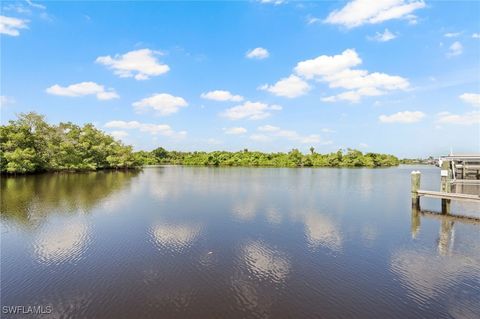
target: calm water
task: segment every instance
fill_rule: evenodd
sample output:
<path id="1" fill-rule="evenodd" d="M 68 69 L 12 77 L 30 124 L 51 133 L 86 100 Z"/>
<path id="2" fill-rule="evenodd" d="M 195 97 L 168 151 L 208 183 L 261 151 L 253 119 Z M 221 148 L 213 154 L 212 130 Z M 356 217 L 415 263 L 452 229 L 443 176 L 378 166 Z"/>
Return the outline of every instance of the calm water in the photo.
<path id="1" fill-rule="evenodd" d="M 50 305 L 53 312 L 40 318 L 357 318 L 480 318 L 480 222 L 471 222 L 428 215 L 412 215 L 410 203 L 410 170 L 422 170 L 422 189 L 439 189 L 439 170 L 434 167 L 410 167 L 385 169 L 313 169 L 166 167 L 145 169 L 141 172 L 108 172 L 77 174 L 53 174 L 1 179 L 1 305 Z M 472 203 L 452 206 L 453 212 L 480 216 L 480 206 Z M 422 209 L 440 210 L 440 200 L 422 199 Z"/>

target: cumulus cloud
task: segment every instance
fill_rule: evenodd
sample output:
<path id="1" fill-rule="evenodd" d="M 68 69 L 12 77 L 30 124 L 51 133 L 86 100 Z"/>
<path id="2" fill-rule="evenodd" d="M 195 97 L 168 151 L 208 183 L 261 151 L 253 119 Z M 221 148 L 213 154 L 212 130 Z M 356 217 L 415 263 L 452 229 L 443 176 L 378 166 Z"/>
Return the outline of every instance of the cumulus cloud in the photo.
<path id="1" fill-rule="evenodd" d="M 299 96 L 304 95 L 310 90 L 310 85 L 299 77 L 295 75 L 291 75 L 287 78 L 280 79 L 276 84 L 270 85 L 266 84 L 260 87 L 260 89 L 265 90 L 276 95 L 290 98 L 294 98 Z"/>
<path id="2" fill-rule="evenodd" d="M 264 59 L 269 57 L 269 53 L 267 49 L 261 47 L 257 47 L 257 48 L 247 51 L 246 56 L 247 58 L 254 59 Z"/>
<path id="3" fill-rule="evenodd" d="M 178 112 L 181 107 L 186 107 L 188 104 L 183 98 L 174 96 L 166 93 L 162 93 L 158 94 L 155 94 L 147 98 L 145 98 L 132 104 L 135 108 L 137 112 L 141 112 L 145 111 L 149 109 L 153 109 L 158 115 L 165 116 Z"/>
<path id="4" fill-rule="evenodd" d="M 298 142 L 304 144 L 320 144 L 324 145 L 333 143 L 331 141 L 323 140 L 318 134 L 303 135 L 293 130 L 286 130 L 276 126 L 268 125 L 258 126 L 257 130 L 262 133 L 250 136 L 250 138 L 259 141 L 268 141 L 272 140 L 276 138 L 283 138 L 292 141 Z"/>
<path id="5" fill-rule="evenodd" d="M 205 93 L 202 93 L 201 96 L 202 98 L 211 100 L 220 101 L 230 101 L 239 102 L 243 100 L 243 97 L 239 95 L 234 95 L 228 91 L 222 90 L 216 90 Z"/>
<path id="6" fill-rule="evenodd" d="M 64 87 L 56 84 L 46 89 L 46 92 L 53 95 L 73 97 L 79 97 L 89 95 L 94 95 L 100 100 L 108 100 L 112 99 L 119 98 L 118 94 L 116 93 L 114 89 L 110 88 L 107 90 L 105 90 L 104 86 L 93 82 L 82 82 L 80 83 L 74 84 Z"/>
<path id="7" fill-rule="evenodd" d="M 226 110 L 225 112 L 221 113 L 221 115 L 229 119 L 234 120 L 245 119 L 256 120 L 263 119 L 271 115 L 271 111 L 275 111 L 280 110 L 283 108 L 278 105 L 270 105 L 265 103 L 257 102 L 253 102 L 247 101 L 240 105 L 235 106 Z"/>
<path id="8" fill-rule="evenodd" d="M 27 24 L 28 22 L 27 20 L 10 17 L 0 15 L 0 34 L 5 34 L 11 36 L 19 36 L 20 34 L 20 29 L 24 29 L 28 28 Z"/>
<path id="9" fill-rule="evenodd" d="M 354 49 L 347 49 L 340 54 L 331 56 L 326 55 L 322 55 L 316 58 L 299 62 L 294 70 L 299 75 L 307 79 L 315 79 L 316 81 L 328 83 L 330 88 L 337 88 L 346 89 L 347 91 L 335 95 L 322 98 L 324 102 L 334 102 L 344 100 L 352 102 L 358 102 L 364 96 L 376 96 L 385 94 L 389 91 L 398 90 L 404 90 L 408 88 L 409 84 L 408 80 L 399 76 L 376 72 L 370 74 L 367 70 L 355 69 L 352 68 L 361 64 L 362 60 Z"/>
<path id="10" fill-rule="evenodd" d="M 1 95 L 0 98 L 0 108 L 4 107 L 8 105 L 16 103 L 14 98 L 3 95 Z"/>
<path id="11" fill-rule="evenodd" d="M 258 0 L 260 3 L 265 4 L 271 4 L 278 5 L 282 4 L 286 2 L 285 0 Z"/>
<path id="12" fill-rule="evenodd" d="M 450 57 L 461 55 L 463 52 L 463 46 L 459 41 L 455 41 L 449 48 L 449 51 L 447 52 L 447 56 Z"/>
<path id="13" fill-rule="evenodd" d="M 306 20 L 308 25 L 320 23 L 322 22 L 322 19 L 312 16 L 307 16 Z"/>
<path id="14" fill-rule="evenodd" d="M 254 141 L 261 142 L 268 142 L 272 140 L 272 138 L 264 134 L 251 134 L 249 138 Z"/>
<path id="15" fill-rule="evenodd" d="M 472 112 L 468 112 L 464 114 L 453 114 L 449 112 L 442 112 L 437 114 L 437 122 L 441 124 L 446 124 L 469 125 L 480 125 L 480 111 L 474 111 Z"/>
<path id="16" fill-rule="evenodd" d="M 472 38 L 476 39 L 480 39 L 480 33 L 473 33 L 472 36 Z"/>
<path id="17" fill-rule="evenodd" d="M 186 136 L 187 132 L 185 131 L 181 131 L 177 132 L 172 129 L 170 125 L 164 124 L 157 124 L 143 123 L 136 121 L 130 121 L 114 120 L 106 123 L 105 126 L 107 128 L 119 129 L 124 130 L 131 130 L 133 129 L 153 135 L 161 135 L 163 136 L 180 138 Z"/>
<path id="18" fill-rule="evenodd" d="M 128 136 L 128 132 L 121 130 L 115 130 L 111 132 L 110 131 L 110 136 L 111 135 L 116 139 L 121 139 L 127 136 Z"/>
<path id="19" fill-rule="evenodd" d="M 444 37 L 451 38 L 457 37 L 461 35 L 461 32 L 449 32 L 447 33 L 446 34 L 445 32 Z"/>
<path id="20" fill-rule="evenodd" d="M 471 104 L 471 105 L 476 107 L 480 107 L 480 94 L 474 93 L 465 93 L 461 95 L 460 94 L 459 98 L 466 103 Z"/>
<path id="21" fill-rule="evenodd" d="M 34 2 L 30 0 L 26 0 L 27 4 L 32 7 L 43 10 L 47 9 L 46 8 L 46 6 L 40 4 L 34 3 Z"/>
<path id="22" fill-rule="evenodd" d="M 385 29 L 384 32 L 375 32 L 377 33 L 373 36 L 368 37 L 369 40 L 371 40 L 379 42 L 386 42 L 394 39 L 398 36 L 387 29 Z"/>
<path id="23" fill-rule="evenodd" d="M 391 115 L 380 115 L 379 118 L 380 122 L 385 123 L 402 123 L 406 124 L 418 122 L 423 118 L 425 117 L 425 113 L 418 111 L 405 111 L 401 112 L 395 113 Z"/>
<path id="24" fill-rule="evenodd" d="M 336 74 L 342 71 L 358 65 L 362 63 L 362 61 L 354 49 L 347 49 L 340 54 L 332 56 L 322 55 L 316 58 L 299 62 L 295 68 L 295 72 L 300 75 L 307 79 L 311 79 L 322 76 L 327 76 L 332 74 Z"/>
<path id="25" fill-rule="evenodd" d="M 223 129 L 226 135 L 227 134 L 232 135 L 236 135 L 243 134 L 247 132 L 247 129 L 246 129 L 242 127 L 232 127 L 228 128 L 225 128 Z"/>
<path id="26" fill-rule="evenodd" d="M 96 59 L 96 62 L 104 65 L 113 70 L 115 74 L 122 78 L 129 77 L 133 77 L 137 80 L 145 80 L 151 77 L 160 75 L 168 72 L 170 68 L 168 65 L 160 63 L 157 58 L 160 52 L 147 49 L 141 49 L 139 50 L 131 51 L 121 55 L 118 54 L 113 57 L 111 56 L 101 56 Z"/>
<path id="27" fill-rule="evenodd" d="M 416 17 L 411 13 L 417 10 L 425 7 L 424 1 L 387 0 L 380 0 L 376 1 L 366 0 L 352 0 L 339 10 L 335 10 L 328 15 L 324 22 L 326 23 L 344 26 L 348 28 L 352 28 L 367 24 L 375 24 L 394 19 L 406 19 L 415 21 Z"/>

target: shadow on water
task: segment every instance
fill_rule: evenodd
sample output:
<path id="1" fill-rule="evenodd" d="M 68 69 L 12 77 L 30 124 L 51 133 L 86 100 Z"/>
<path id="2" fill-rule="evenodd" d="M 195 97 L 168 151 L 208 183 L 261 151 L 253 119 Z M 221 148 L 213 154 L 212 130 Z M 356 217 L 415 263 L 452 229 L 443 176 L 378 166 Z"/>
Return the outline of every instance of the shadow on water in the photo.
<path id="1" fill-rule="evenodd" d="M 138 175 L 139 171 L 102 171 L 98 172 L 72 173 L 56 173 L 27 176 L 1 177 L 1 220 L 13 221 L 28 226 L 38 225 L 40 221 L 45 220 L 49 214 L 54 212 L 71 213 L 80 211 L 89 212 L 102 200 L 123 188 L 130 183 L 132 179 Z"/>
<path id="2" fill-rule="evenodd" d="M 421 210 L 415 207 L 412 207 L 411 220 L 411 233 L 413 240 L 417 237 L 421 228 L 421 218 L 427 218 L 440 221 L 440 227 L 438 239 L 438 253 L 443 256 L 447 255 L 452 250 L 454 239 L 454 234 L 455 232 L 454 227 L 456 223 L 480 226 L 480 217 L 476 217 L 457 215 L 442 214 L 441 212 L 436 212 L 425 210 Z"/>

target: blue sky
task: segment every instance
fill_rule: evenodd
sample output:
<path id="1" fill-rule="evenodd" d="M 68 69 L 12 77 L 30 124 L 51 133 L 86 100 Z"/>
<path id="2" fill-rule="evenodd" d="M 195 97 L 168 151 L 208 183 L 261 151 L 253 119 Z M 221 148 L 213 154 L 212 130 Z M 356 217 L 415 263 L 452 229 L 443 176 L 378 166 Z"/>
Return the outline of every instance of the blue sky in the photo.
<path id="1" fill-rule="evenodd" d="M 149 150 L 159 146 L 179 150 L 238 150 L 287 151 L 295 147 L 305 152 L 313 145 L 320 153 L 349 147 L 367 151 L 392 153 L 402 157 L 437 155 L 453 152 L 480 152 L 480 3 L 476 1 L 426 1 L 416 0 L 291 2 L 278 1 L 213 2 L 59 2 L 3 1 L 0 24 L 1 42 L 1 115 L 3 124 L 21 112 L 35 111 L 45 115 L 49 122 L 69 121 L 80 124 L 91 122 L 136 148 Z"/>

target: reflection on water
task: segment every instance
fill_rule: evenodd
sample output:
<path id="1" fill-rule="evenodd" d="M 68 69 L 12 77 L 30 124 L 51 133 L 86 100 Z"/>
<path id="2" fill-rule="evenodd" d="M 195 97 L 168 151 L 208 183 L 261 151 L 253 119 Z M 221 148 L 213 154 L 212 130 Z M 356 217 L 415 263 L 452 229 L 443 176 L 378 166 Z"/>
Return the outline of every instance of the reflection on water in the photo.
<path id="1" fill-rule="evenodd" d="M 460 253 L 447 256 L 440 257 L 431 252 L 403 249 L 395 252 L 392 256 L 391 265 L 392 271 L 400 277 L 402 285 L 405 285 L 409 292 L 417 302 L 422 303 L 429 299 L 434 299 L 440 295 L 448 292 L 449 289 L 460 281 L 469 278 L 478 280 L 480 272 L 480 258 L 480 250 L 476 250 L 477 256 L 466 256 Z"/>
<path id="2" fill-rule="evenodd" d="M 422 188 L 435 189 L 439 184 L 439 170 L 432 167 L 404 167 L 385 169 L 311 169 L 163 167 L 145 169 L 139 172 L 103 172 L 79 174 L 49 174 L 1 179 L 1 267 L 2 305 L 53 305 L 53 317 L 86 318 L 431 318 L 474 318 L 480 311 L 480 222 L 464 222 L 453 217 L 411 210 L 410 171 L 422 169 Z M 477 205 L 452 204 L 452 210 L 473 215 L 480 215 Z M 423 209 L 440 210 L 440 200 L 422 199 Z"/>
<path id="3" fill-rule="evenodd" d="M 76 218 L 76 220 L 63 220 L 53 225 L 45 226 L 36 237 L 34 244 L 35 253 L 40 261 L 49 264 L 58 264 L 67 261 L 78 260 L 88 243 L 88 228 L 86 223 L 80 218 Z"/>
<path id="4" fill-rule="evenodd" d="M 472 220 L 467 218 L 444 215 L 428 211 L 419 211 L 412 208 L 411 229 L 413 238 L 417 240 L 421 232 L 421 220 L 428 222 L 434 221 L 439 230 L 436 240 L 432 240 L 431 245 L 436 246 L 436 250 L 423 247 L 421 249 L 405 248 L 398 249 L 392 254 L 391 263 L 392 271 L 400 278 L 400 282 L 407 290 L 412 299 L 421 305 L 427 304 L 429 300 L 434 300 L 442 295 L 446 295 L 460 284 L 463 290 L 457 292 L 457 298 L 450 297 L 448 301 L 448 312 L 455 318 L 477 318 L 480 310 L 479 298 L 480 286 L 480 233 L 478 228 L 480 221 Z M 455 241 L 455 226 L 472 228 L 473 233 L 465 232 L 470 235 L 459 238 L 460 242 Z"/>
<path id="5" fill-rule="evenodd" d="M 455 234 L 455 222 L 460 223 L 472 224 L 480 226 L 480 215 L 479 218 L 464 216 L 460 216 L 445 214 L 439 212 L 425 211 L 420 210 L 416 207 L 412 207 L 411 218 L 411 233 L 413 239 L 417 238 L 421 228 L 421 218 L 429 218 L 439 220 L 440 224 L 437 242 L 438 253 L 443 256 L 450 254 L 453 246 L 454 246 Z"/>
<path id="6" fill-rule="evenodd" d="M 243 251 L 244 259 L 248 267 L 254 276 L 261 280 L 266 279 L 278 282 L 284 281 L 290 271 L 290 264 L 286 255 L 277 249 L 272 248 L 261 242 L 250 242 L 243 247 Z"/>
<path id="7" fill-rule="evenodd" d="M 14 220 L 25 225 L 35 225 L 47 218 L 52 212 L 72 213 L 79 211 L 89 211 L 101 201 L 122 188 L 134 177 L 139 173 L 135 171 L 107 171 L 103 172 L 90 172 L 73 174 L 69 173 L 46 174 L 12 177 L 4 177 L 0 178 L 1 192 L 1 207 L 2 219 Z"/>
<path id="8" fill-rule="evenodd" d="M 306 234 L 309 244 L 312 247 L 324 246 L 334 251 L 338 251 L 341 250 L 342 244 L 342 240 L 341 235 L 339 231 L 332 220 L 328 216 L 319 214 L 308 214 L 305 218 L 305 222 Z"/>
<path id="9" fill-rule="evenodd" d="M 174 225 L 158 224 L 152 228 L 151 233 L 153 237 L 155 243 L 162 249 L 169 249 L 175 252 L 180 252 L 189 247 L 194 241 L 198 235 L 200 227 L 193 225 L 184 224 L 178 225 Z"/>

